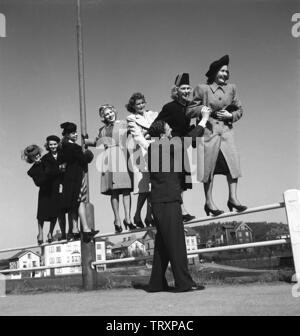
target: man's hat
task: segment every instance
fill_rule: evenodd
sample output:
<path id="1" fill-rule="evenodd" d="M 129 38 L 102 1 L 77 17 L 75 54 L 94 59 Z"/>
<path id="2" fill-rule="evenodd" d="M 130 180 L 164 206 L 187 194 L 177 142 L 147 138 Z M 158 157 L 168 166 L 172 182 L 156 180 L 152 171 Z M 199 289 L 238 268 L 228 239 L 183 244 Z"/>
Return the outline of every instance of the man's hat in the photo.
<path id="1" fill-rule="evenodd" d="M 76 131 L 77 129 L 77 128 L 76 124 L 75 124 L 71 122 L 64 122 L 66 123 L 62 123 L 60 126 L 63 130 L 62 135 L 68 134 Z"/>
<path id="2" fill-rule="evenodd" d="M 219 70 L 223 65 L 228 65 L 229 63 L 229 56 L 227 55 L 225 55 L 218 60 L 211 63 L 209 69 L 206 74 L 206 77 L 210 78 L 215 76 Z"/>
<path id="3" fill-rule="evenodd" d="M 187 73 L 181 73 L 176 76 L 175 83 L 176 86 L 179 87 L 182 85 L 190 85 L 189 78 L 189 74 Z"/>

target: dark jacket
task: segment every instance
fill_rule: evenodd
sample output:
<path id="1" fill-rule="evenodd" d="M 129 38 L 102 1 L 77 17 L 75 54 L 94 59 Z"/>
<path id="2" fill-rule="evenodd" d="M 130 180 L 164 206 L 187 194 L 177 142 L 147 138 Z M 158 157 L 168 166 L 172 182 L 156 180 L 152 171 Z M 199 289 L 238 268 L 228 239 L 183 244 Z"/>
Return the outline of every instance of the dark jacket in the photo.
<path id="1" fill-rule="evenodd" d="M 37 218 L 38 220 L 43 221 L 56 221 L 58 216 L 60 207 L 59 198 L 59 187 L 61 176 L 58 163 L 54 158 L 51 153 L 48 153 L 41 158 L 41 163 L 36 163 L 31 167 L 27 173 L 31 177 L 32 177 L 35 184 L 39 187 Z"/>
<path id="2" fill-rule="evenodd" d="M 181 196 L 183 181 L 185 174 L 182 168 L 182 155 L 175 155 L 183 151 L 177 146 L 182 145 L 182 138 L 176 137 L 171 140 L 165 139 L 151 143 L 148 150 L 148 166 L 150 174 L 151 190 L 150 198 L 152 203 L 171 202 L 177 201 L 182 202 Z M 192 137 L 193 141 L 196 141 L 196 137 L 202 137 L 205 129 L 201 126 L 195 126 L 186 136 Z M 170 142 L 175 144 L 170 146 Z"/>
<path id="3" fill-rule="evenodd" d="M 82 183 L 82 180 L 88 164 L 91 160 L 90 156 L 91 152 L 89 151 L 83 152 L 82 147 L 75 143 L 66 142 L 62 144 L 60 163 L 66 163 L 66 168 L 63 177 L 63 183 L 62 181 L 63 189 L 61 202 L 61 206 L 64 212 L 67 212 L 73 209 L 78 209 L 79 205 L 78 199 Z"/>
<path id="4" fill-rule="evenodd" d="M 190 119 L 186 114 L 187 105 L 182 105 L 182 104 L 175 100 L 164 105 L 156 120 L 162 120 L 168 123 L 169 125 L 172 129 L 172 136 L 184 136 L 189 132 L 190 128 Z"/>

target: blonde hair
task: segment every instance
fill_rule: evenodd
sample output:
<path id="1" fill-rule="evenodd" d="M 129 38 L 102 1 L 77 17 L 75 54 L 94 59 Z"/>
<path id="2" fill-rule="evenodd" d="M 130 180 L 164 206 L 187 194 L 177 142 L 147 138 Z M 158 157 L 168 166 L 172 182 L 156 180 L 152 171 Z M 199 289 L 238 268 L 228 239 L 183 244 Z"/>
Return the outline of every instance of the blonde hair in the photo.
<path id="1" fill-rule="evenodd" d="M 102 122 L 106 124 L 107 124 L 107 122 L 104 117 L 104 113 L 106 109 L 109 109 L 113 111 L 115 115 L 115 116 L 117 120 L 117 112 L 114 106 L 110 104 L 104 104 L 100 106 L 99 111 L 99 115 L 101 119 Z"/>

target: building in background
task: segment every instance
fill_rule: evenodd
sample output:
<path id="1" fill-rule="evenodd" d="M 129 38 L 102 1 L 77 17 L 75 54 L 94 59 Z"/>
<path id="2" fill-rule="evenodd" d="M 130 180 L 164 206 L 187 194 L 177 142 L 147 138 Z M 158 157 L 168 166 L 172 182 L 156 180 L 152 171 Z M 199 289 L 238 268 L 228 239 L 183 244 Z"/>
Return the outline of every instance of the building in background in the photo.
<path id="1" fill-rule="evenodd" d="M 145 247 L 144 243 L 142 239 L 137 239 L 135 235 L 133 235 L 126 238 L 124 236 L 123 241 L 116 244 L 112 247 L 112 252 L 114 259 L 130 257 L 132 256 L 135 257 L 141 256 L 145 256 L 146 250 L 145 252 Z"/>
<path id="2" fill-rule="evenodd" d="M 27 269 L 31 268 L 40 267 L 41 263 L 41 258 L 40 254 L 37 253 L 30 250 L 24 250 L 17 253 L 8 259 L 8 267 L 10 270 L 15 269 Z M 33 270 L 29 270 L 31 271 L 26 271 L 11 273 L 7 273 L 7 277 L 11 279 L 19 279 L 29 277 L 41 277 L 42 273 L 40 270 L 35 271 Z"/>

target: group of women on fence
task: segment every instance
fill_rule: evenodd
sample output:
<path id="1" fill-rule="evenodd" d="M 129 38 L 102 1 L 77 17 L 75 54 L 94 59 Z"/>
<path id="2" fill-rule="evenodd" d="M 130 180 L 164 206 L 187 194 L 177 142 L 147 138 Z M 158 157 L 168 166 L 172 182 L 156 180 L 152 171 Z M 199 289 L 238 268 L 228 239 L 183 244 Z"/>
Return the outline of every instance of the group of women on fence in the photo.
<path id="1" fill-rule="evenodd" d="M 39 244 L 43 244 L 43 226 L 45 221 L 50 221 L 50 227 L 47 239 L 49 243 L 53 241 L 53 232 L 55 224 L 58 219 L 62 234 L 61 239 L 75 240 L 80 238 L 80 232 L 78 222 L 78 215 L 80 218 L 82 229 L 83 241 L 88 242 L 99 232 L 88 227 L 85 209 L 85 203 L 87 199 L 87 187 L 85 177 L 85 173 L 87 166 L 93 159 L 93 154 L 87 149 L 84 153 L 80 145 L 76 144 L 77 136 L 77 127 L 75 123 L 66 122 L 61 124 L 63 139 L 53 135 L 47 136 L 45 147 L 48 153 L 41 158 L 41 148 L 36 145 L 31 145 L 26 147 L 22 154 L 23 159 L 33 166 L 28 170 L 28 174 L 39 188 L 37 219 L 38 221 L 38 234 L 37 239 Z M 66 236 L 66 214 L 68 214 L 69 224 L 68 234 Z"/>
<path id="2" fill-rule="evenodd" d="M 118 120 L 116 108 L 110 104 L 104 104 L 99 109 L 99 115 L 103 125 L 95 139 L 91 140 L 83 135 L 86 147 L 84 152 L 75 142 L 77 138 L 76 125 L 72 123 L 65 123 L 61 125 L 63 129 L 63 141 L 54 135 L 47 138 L 46 149 L 50 152 L 41 158 L 39 146 L 33 145 L 24 149 L 24 157 L 33 164 L 28 173 L 40 187 L 38 213 L 39 236 L 37 240 L 42 241 L 42 229 L 44 221 L 51 221 L 48 240 L 52 240 L 52 234 L 55 223 L 58 217 L 62 232 L 66 232 L 64 214 L 68 213 L 72 224 L 68 234 L 78 235 L 77 215 L 80 216 L 86 240 L 92 239 L 94 233 L 86 224 L 84 209 L 85 186 L 84 173 L 92 155 L 87 147 L 103 145 L 106 151 L 102 161 L 103 167 L 101 175 L 101 193 L 110 196 L 112 209 L 114 214 L 114 226 L 116 233 L 122 232 L 122 222 L 119 212 L 119 200 L 122 195 L 125 218 L 123 222 L 124 227 L 131 230 L 148 226 L 155 225 L 149 200 L 150 184 L 149 172 L 147 170 L 147 149 L 151 140 L 148 131 L 152 123 L 157 120 L 163 120 L 172 128 L 172 136 L 184 137 L 190 130 L 191 119 L 196 118 L 198 123 L 204 111 L 209 112 L 210 117 L 202 139 L 197 145 L 198 156 L 197 173 L 198 180 L 203 182 L 206 201 L 204 207 L 205 213 L 215 216 L 224 213 L 214 203 L 212 195 L 214 174 L 224 174 L 227 178 L 229 189 L 228 207 L 231 212 L 233 208 L 243 212 L 247 207 L 241 204 L 237 196 L 238 179 L 241 175 L 238 152 L 234 141 L 233 124 L 242 117 L 243 110 L 234 85 L 227 82 L 229 78 L 229 57 L 226 55 L 211 64 L 206 74 L 208 83 L 197 85 L 193 92 L 193 98 L 189 99 L 192 89 L 189 82 L 189 75 L 185 73 L 177 76 L 171 92 L 172 101 L 164 105 L 160 113 L 146 109 L 146 100 L 143 94 L 138 92 L 133 94 L 126 105 L 129 114 L 126 120 Z M 138 170 L 128 166 L 127 154 L 128 135 L 131 135 L 135 152 L 139 150 L 139 160 L 144 160 L 144 170 L 142 161 L 138 163 Z M 131 201 L 131 192 L 138 194 L 136 211 L 132 222 L 130 213 Z M 187 221 L 196 218 L 188 213 L 182 202 L 182 220 Z M 182 193 L 192 187 L 188 181 L 188 171 L 182 187 Z M 141 211 L 145 203 L 147 207 L 144 224 L 141 217 Z M 122 161 L 122 156 L 115 154 L 122 149 L 124 162 L 114 162 L 116 157 Z M 45 202 L 52 205 L 46 207 Z M 122 164 L 124 169 L 119 169 Z"/>

